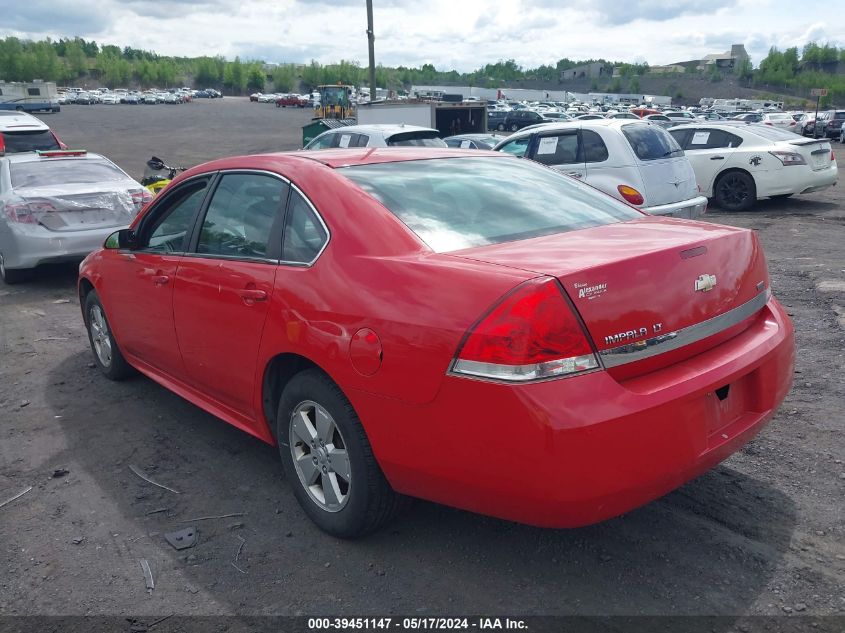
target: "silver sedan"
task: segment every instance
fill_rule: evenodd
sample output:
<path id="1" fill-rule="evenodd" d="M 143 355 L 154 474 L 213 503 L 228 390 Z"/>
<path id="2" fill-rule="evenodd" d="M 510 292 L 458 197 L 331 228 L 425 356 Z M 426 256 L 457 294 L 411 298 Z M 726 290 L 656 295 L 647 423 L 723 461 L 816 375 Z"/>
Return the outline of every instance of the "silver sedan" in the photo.
<path id="1" fill-rule="evenodd" d="M 0 276 L 9 284 L 24 281 L 32 269 L 42 263 L 79 260 L 100 246 L 106 237 L 118 228 L 128 226 L 152 194 L 105 157 L 80 151 L 57 150 L 13 154 L 0 158 Z"/>

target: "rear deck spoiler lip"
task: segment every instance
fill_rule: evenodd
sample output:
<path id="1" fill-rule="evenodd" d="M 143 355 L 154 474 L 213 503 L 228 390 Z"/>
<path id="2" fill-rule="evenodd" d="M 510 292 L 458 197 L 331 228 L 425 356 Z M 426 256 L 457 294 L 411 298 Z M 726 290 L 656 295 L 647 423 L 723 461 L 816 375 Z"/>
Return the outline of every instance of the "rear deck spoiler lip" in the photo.
<path id="1" fill-rule="evenodd" d="M 826 142 L 829 143 L 831 139 L 823 138 L 819 138 L 817 139 L 799 139 L 792 141 L 788 141 L 790 145 L 800 146 L 809 145 L 815 143 L 822 143 Z"/>
<path id="2" fill-rule="evenodd" d="M 771 290 L 767 288 L 752 299 L 733 309 L 704 321 L 670 333 L 660 335 L 652 338 L 599 351 L 599 355 L 605 368 L 610 368 L 653 357 L 692 344 L 719 333 L 742 322 L 756 314 L 766 306 L 771 297 Z"/>

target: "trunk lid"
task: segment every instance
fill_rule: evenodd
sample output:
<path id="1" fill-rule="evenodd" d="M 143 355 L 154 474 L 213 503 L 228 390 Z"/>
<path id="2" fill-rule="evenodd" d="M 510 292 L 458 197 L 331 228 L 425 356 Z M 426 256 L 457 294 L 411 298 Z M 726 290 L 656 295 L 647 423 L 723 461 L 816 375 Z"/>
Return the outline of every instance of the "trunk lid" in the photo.
<path id="1" fill-rule="evenodd" d="M 724 314 L 763 295 L 770 284 L 763 252 L 754 233 L 744 229 L 674 219 L 648 218 L 537 238 L 463 250 L 450 255 L 518 268 L 556 277 L 575 306 L 599 352 L 639 344 L 659 336 L 664 337 Z M 652 370 L 662 365 L 657 356 L 635 364 Z M 681 360 L 686 354 L 680 349 L 665 355 L 667 364 Z M 699 344 L 689 346 L 687 356 L 702 352 L 708 346 Z M 636 375 L 636 368 L 627 367 L 619 374 Z"/>
<path id="2" fill-rule="evenodd" d="M 14 191 L 29 209 L 36 222 L 49 230 L 58 232 L 67 231 L 91 230 L 128 225 L 134 219 L 141 207 L 143 192 L 140 185 L 135 189 L 129 190 L 124 186 L 115 186 L 115 183 L 87 183 L 85 184 L 65 184 L 55 187 L 19 188 Z"/>
<path id="3" fill-rule="evenodd" d="M 688 159 L 684 156 L 664 160 L 646 161 L 639 162 L 638 166 L 645 188 L 646 206 L 657 206 L 691 199 L 699 195 L 695 175 Z"/>
<path id="4" fill-rule="evenodd" d="M 808 165 L 815 171 L 829 168 L 831 161 L 831 153 L 832 149 L 830 141 L 823 139 L 800 139 L 795 141 L 788 141 L 789 151 L 794 151 L 802 155 Z"/>

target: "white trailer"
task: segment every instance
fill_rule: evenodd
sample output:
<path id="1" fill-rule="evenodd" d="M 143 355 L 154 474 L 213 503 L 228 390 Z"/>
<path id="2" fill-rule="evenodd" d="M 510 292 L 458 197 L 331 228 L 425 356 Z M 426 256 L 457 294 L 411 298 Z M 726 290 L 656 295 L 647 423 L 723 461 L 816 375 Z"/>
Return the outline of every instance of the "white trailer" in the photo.
<path id="1" fill-rule="evenodd" d="M 482 102 L 464 103 L 439 103 L 429 102 L 407 103 L 386 102 L 359 105 L 357 109 L 357 124 L 405 124 L 438 129 L 443 137 L 464 133 L 481 133 L 486 131 L 487 120 L 486 107 Z"/>
<path id="2" fill-rule="evenodd" d="M 32 111 L 41 111 L 58 112 L 60 107 L 58 102 L 56 84 L 52 82 L 37 81 L 31 82 L 10 82 L 0 81 L 0 109 L 34 112 Z"/>

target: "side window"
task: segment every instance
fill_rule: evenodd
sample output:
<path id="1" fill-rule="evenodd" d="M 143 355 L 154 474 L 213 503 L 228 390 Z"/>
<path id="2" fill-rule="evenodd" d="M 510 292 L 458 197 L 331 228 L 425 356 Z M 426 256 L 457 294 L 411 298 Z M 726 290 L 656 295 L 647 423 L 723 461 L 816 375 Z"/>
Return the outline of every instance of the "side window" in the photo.
<path id="1" fill-rule="evenodd" d="M 365 134 L 359 134 L 356 142 L 355 147 L 367 147 L 369 139 L 369 136 Z"/>
<path id="2" fill-rule="evenodd" d="M 669 131 L 669 133 L 683 149 L 688 149 L 688 142 L 694 130 L 688 129 L 682 129 L 680 130 L 673 130 Z"/>
<path id="3" fill-rule="evenodd" d="M 602 162 L 608 160 L 609 156 L 608 150 L 603 140 L 599 134 L 591 130 L 584 129 L 581 133 L 581 141 L 585 162 L 590 163 Z"/>
<path id="4" fill-rule="evenodd" d="M 327 241 L 328 236 L 322 224 L 310 206 L 302 196 L 295 189 L 291 194 L 284 229 L 282 260 L 286 262 L 311 263 L 317 256 Z"/>
<path id="5" fill-rule="evenodd" d="M 529 143 L 531 137 L 523 137 L 505 144 L 498 150 L 500 151 L 520 157 L 524 156 L 527 150 Z"/>
<path id="6" fill-rule="evenodd" d="M 729 132 L 724 132 L 727 140 L 727 147 L 732 148 L 737 148 L 742 144 L 743 140 L 742 138 Z"/>
<path id="7" fill-rule="evenodd" d="M 155 215 L 150 225 L 143 227 L 139 248 L 148 251 L 163 253 L 180 253 L 185 251 L 187 237 L 194 220 L 195 215 L 202 204 L 208 183 L 207 178 L 199 181 L 190 183 L 168 195 L 166 200 L 162 201 L 162 206 L 154 210 Z"/>
<path id="8" fill-rule="evenodd" d="M 691 150 L 700 149 L 713 149 L 737 147 L 743 140 L 739 137 L 723 130 L 709 129 L 702 129 L 695 132 L 689 142 L 689 147 Z"/>
<path id="9" fill-rule="evenodd" d="M 538 138 L 538 144 L 534 159 L 536 161 L 546 165 L 552 165 L 569 164 L 579 162 L 578 153 L 578 135 L 574 131 L 568 134 L 555 136 L 546 136 Z"/>
<path id="10" fill-rule="evenodd" d="M 279 179 L 261 174 L 233 173 L 223 175 L 214 193 L 203 221 L 197 246 L 197 253 L 238 258 L 265 258 L 279 255 L 271 251 L 270 242 L 274 224 L 281 216 L 281 212 L 287 197 L 288 185 Z"/>
<path id="11" fill-rule="evenodd" d="M 312 150 L 316 150 L 323 149 L 331 147 L 333 142 L 335 141 L 336 135 L 332 133 L 328 133 L 323 135 L 318 138 L 313 139 L 308 145 L 307 149 Z"/>

